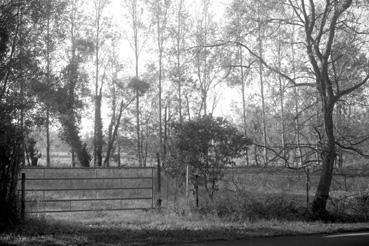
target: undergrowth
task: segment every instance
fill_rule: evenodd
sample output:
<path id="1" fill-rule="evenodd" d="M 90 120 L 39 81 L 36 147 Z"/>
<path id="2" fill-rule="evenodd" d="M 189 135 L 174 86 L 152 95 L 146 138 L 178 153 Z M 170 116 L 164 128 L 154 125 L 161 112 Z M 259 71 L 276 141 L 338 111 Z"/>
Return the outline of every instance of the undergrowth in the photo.
<path id="1" fill-rule="evenodd" d="M 339 223 L 344 223 L 369 222 L 369 196 L 363 195 L 351 197 L 344 199 L 341 197 L 335 198 L 331 198 L 328 205 L 328 212 L 326 218 L 316 217 L 299 197 L 295 197 L 282 194 L 255 195 L 254 193 L 243 192 L 242 194 L 234 195 L 225 195 L 219 196 L 212 201 L 207 201 L 197 210 L 203 214 L 212 214 L 229 221 L 249 221 L 268 220 L 291 221 L 304 221 L 309 222 L 319 220 L 323 220 L 324 222 Z"/>

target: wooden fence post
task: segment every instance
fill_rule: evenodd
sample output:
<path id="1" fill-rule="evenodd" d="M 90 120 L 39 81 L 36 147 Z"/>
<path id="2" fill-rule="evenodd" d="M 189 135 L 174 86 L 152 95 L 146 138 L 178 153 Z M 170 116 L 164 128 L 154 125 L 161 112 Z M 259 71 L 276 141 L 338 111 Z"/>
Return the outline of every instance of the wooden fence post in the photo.
<path id="1" fill-rule="evenodd" d="M 20 214 L 21 212 L 20 216 L 21 214 L 21 220 L 24 221 L 25 217 L 25 184 L 26 174 L 24 173 L 22 173 L 21 178 L 21 209 Z"/>
<path id="2" fill-rule="evenodd" d="M 157 207 L 160 208 L 161 208 L 161 202 L 162 204 L 161 195 L 161 170 L 160 159 L 160 155 L 161 154 L 157 153 L 157 186 L 158 184 L 157 191 Z"/>

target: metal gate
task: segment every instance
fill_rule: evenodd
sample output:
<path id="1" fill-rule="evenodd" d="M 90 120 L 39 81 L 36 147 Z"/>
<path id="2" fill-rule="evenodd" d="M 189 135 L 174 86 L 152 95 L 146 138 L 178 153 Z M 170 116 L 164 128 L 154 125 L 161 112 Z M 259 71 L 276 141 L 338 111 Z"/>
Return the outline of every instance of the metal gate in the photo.
<path id="1" fill-rule="evenodd" d="M 23 201 L 23 205 L 25 213 L 49 213 L 72 212 L 97 211 L 132 210 L 141 209 L 151 209 L 154 205 L 153 197 L 154 193 L 154 167 L 95 168 L 48 168 L 36 167 L 34 168 L 25 168 L 21 170 L 19 191 Z"/>

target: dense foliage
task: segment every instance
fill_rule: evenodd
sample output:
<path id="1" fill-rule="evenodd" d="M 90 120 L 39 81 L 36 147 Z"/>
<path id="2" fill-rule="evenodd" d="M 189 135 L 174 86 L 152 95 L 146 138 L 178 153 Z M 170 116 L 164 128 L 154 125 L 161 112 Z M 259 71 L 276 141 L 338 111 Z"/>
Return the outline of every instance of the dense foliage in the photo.
<path id="1" fill-rule="evenodd" d="M 229 122 L 225 119 L 220 117 L 214 118 L 208 115 L 190 121 L 186 121 L 182 123 L 175 123 L 173 126 L 170 153 L 165 166 L 167 170 L 176 176 L 183 176 L 187 164 L 191 167 L 191 179 L 192 183 L 199 182 L 206 190 L 210 198 L 213 199 L 214 194 L 218 189 L 217 185 L 224 175 L 225 168 L 230 167 L 234 164 L 234 160 L 243 156 L 251 141 L 238 130 Z"/>
<path id="2" fill-rule="evenodd" d="M 17 205 L 18 197 L 16 197 L 17 181 L 18 174 L 22 160 L 22 145 L 23 135 L 21 129 L 12 123 L 11 114 L 13 110 L 12 108 L 6 105 L 0 104 L 0 116 L 1 114 L 0 123 L 0 230 L 7 226 L 10 226 L 18 221 L 18 209 Z"/>

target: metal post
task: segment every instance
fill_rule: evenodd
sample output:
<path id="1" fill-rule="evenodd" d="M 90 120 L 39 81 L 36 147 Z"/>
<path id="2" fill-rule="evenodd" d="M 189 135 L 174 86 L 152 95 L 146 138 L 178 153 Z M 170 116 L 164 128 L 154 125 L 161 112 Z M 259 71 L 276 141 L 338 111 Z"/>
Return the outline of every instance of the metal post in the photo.
<path id="1" fill-rule="evenodd" d="M 160 159 L 160 155 L 161 154 L 157 153 L 157 186 L 158 184 L 157 191 L 157 207 L 160 208 L 161 206 L 161 200 L 162 202 L 161 197 L 161 170 Z"/>
<path id="2" fill-rule="evenodd" d="M 21 212 L 20 210 L 21 214 L 21 220 L 24 221 L 25 217 L 25 181 L 26 177 L 25 173 L 22 173 L 21 184 Z"/>

